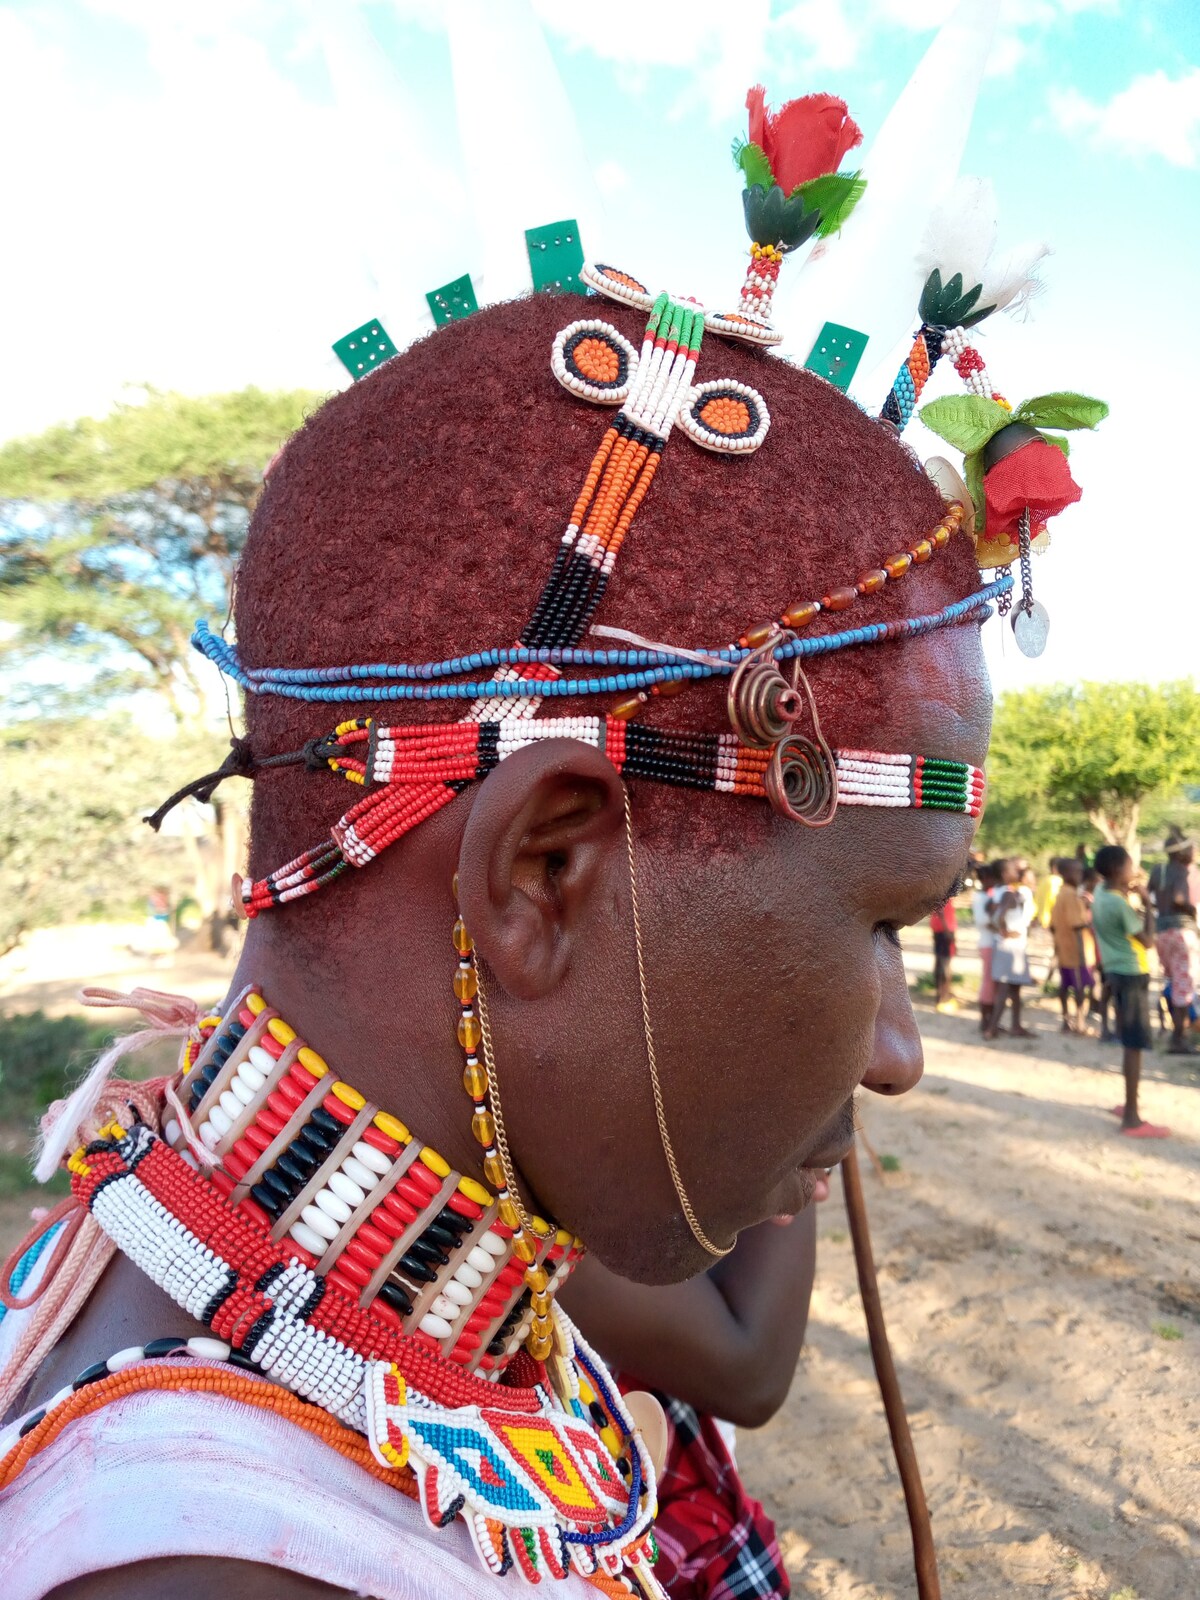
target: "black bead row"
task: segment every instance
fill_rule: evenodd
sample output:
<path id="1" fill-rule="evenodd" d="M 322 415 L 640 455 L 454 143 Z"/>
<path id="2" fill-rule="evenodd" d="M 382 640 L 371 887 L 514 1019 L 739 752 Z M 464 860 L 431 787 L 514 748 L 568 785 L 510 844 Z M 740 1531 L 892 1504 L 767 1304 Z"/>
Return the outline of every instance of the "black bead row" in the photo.
<path id="1" fill-rule="evenodd" d="M 247 1027 L 236 1019 L 222 1029 L 218 1036 L 211 1056 L 205 1067 L 189 1081 L 188 1113 L 194 1113 L 236 1046 L 247 1032 Z"/>

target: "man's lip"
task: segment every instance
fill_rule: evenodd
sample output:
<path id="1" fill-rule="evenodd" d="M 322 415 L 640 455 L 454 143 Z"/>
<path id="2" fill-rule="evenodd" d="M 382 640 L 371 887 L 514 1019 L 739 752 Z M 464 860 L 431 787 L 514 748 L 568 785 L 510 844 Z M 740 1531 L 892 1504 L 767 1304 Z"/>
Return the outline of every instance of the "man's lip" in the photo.
<path id="1" fill-rule="evenodd" d="M 800 1164 L 807 1169 L 827 1169 L 840 1164 L 853 1148 L 853 1137 L 836 1146 L 831 1146 L 819 1151 L 808 1157 Z"/>

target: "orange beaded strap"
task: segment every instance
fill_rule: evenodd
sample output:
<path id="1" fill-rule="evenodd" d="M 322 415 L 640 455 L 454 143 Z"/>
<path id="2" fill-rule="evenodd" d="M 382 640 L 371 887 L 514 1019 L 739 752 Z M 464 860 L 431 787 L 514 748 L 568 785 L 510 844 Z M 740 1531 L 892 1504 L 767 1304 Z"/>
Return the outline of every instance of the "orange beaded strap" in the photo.
<path id="1" fill-rule="evenodd" d="M 267 1380 L 221 1366 L 191 1365 L 183 1368 L 166 1362 L 148 1361 L 83 1386 L 54 1406 L 24 1434 L 0 1462 L 0 1492 L 9 1487 L 33 1458 L 51 1445 L 74 1422 L 112 1403 L 138 1393 L 165 1391 L 216 1394 L 277 1415 L 303 1429 L 376 1478 L 397 1488 L 412 1500 L 418 1496 L 414 1476 L 409 1469 L 387 1469 L 376 1461 L 365 1438 L 316 1406 L 303 1401 L 289 1391 Z"/>

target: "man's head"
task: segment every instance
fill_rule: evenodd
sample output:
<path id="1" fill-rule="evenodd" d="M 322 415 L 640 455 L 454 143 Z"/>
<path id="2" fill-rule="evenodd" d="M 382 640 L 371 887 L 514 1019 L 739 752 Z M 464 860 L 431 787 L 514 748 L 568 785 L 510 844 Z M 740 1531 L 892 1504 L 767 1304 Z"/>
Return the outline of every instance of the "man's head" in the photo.
<path id="1" fill-rule="evenodd" d="M 1169 859 L 1182 865 L 1190 865 L 1194 859 L 1194 844 L 1176 824 L 1169 828 L 1164 847 Z"/>
<path id="2" fill-rule="evenodd" d="M 993 888 L 999 880 L 995 864 L 986 862 L 977 868 L 977 876 L 980 887 L 986 892 Z"/>
<path id="3" fill-rule="evenodd" d="M 1011 886 L 1020 882 L 1022 871 L 1021 863 L 1018 858 L 1001 858 L 994 863 L 994 868 L 998 884 L 1006 886 Z"/>
<path id="4" fill-rule="evenodd" d="M 1108 888 L 1117 891 L 1124 890 L 1132 882 L 1134 875 L 1134 865 L 1131 855 L 1124 847 L 1117 845 L 1106 845 L 1098 850 L 1095 857 L 1095 868 Z"/>
<path id="5" fill-rule="evenodd" d="M 452 874 L 485 971 L 513 1153 L 534 1197 L 619 1272 L 648 1280 L 680 1277 L 706 1264 L 681 1217 L 659 1144 L 647 1071 L 621 779 L 600 751 L 571 739 L 526 747 L 362 871 L 255 924 L 252 941 L 389 1021 L 397 1061 L 421 1060 L 426 1082 L 396 1087 L 397 1101 L 457 1078 L 447 951 Z M 815 831 L 782 818 L 763 802 L 636 782 L 631 788 L 646 980 L 668 1122 L 685 1183 L 708 1235 L 725 1245 L 737 1229 L 805 1202 L 814 1167 L 839 1158 L 851 1135 L 851 1096 L 858 1085 L 899 1093 L 920 1075 L 920 1051 L 895 932 L 943 901 L 965 862 L 973 821 L 932 811 L 841 807 L 831 827 Z M 431 660 L 513 641 L 524 626 L 609 415 L 568 396 L 549 371 L 553 334 L 580 315 L 601 315 L 638 343 L 644 316 L 555 296 L 499 306 L 444 330 L 329 403 L 291 443 L 270 478 L 251 531 L 236 598 L 239 651 L 249 666 Z M 747 460 L 709 455 L 675 432 L 630 531 L 597 621 L 677 645 L 719 647 L 800 599 L 822 596 L 931 530 L 944 512 L 939 495 L 895 437 L 822 381 L 764 356 L 707 338 L 697 378 L 734 378 L 762 390 L 773 417 L 766 443 Z M 815 660 L 810 674 L 825 733 L 833 745 L 983 761 L 991 706 L 976 629 L 955 628 L 902 645 L 886 644 Z M 358 794 L 328 778 L 281 768 L 256 784 L 251 869 L 257 877 L 315 843 Z M 931 612 L 979 586 L 968 539 L 961 536 L 927 564 L 855 605 L 851 625 Z M 322 708 L 259 698 L 248 713 L 256 752 L 291 750 L 348 715 L 382 709 L 385 723 L 413 720 L 411 706 Z M 728 729 L 722 689 L 703 685 L 650 705 L 642 722 L 662 728 Z M 612 706 L 581 700 L 570 712 L 589 716 Z M 436 702 L 417 714 L 462 715 Z"/>
<path id="6" fill-rule="evenodd" d="M 1064 882 L 1076 889 L 1082 885 L 1084 874 L 1083 863 L 1073 857 L 1061 859 L 1060 866 L 1060 871 Z"/>

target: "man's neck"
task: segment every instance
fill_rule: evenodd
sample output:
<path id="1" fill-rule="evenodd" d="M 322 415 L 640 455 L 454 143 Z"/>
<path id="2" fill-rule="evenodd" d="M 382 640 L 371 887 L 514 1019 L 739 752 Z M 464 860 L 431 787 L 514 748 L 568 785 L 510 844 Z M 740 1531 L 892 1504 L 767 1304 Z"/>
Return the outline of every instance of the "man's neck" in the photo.
<path id="1" fill-rule="evenodd" d="M 336 965 L 314 959 L 310 945 L 291 942 L 279 929 L 263 929 L 256 921 L 250 928 L 230 991 L 231 998 L 252 982 L 273 1007 L 338 1073 L 368 1098 L 409 1126 L 419 1139 L 434 1146 L 460 1172 L 482 1180 L 481 1149 L 470 1134 L 471 1104 L 462 1083 L 462 1059 L 455 1033 L 458 1012 L 452 989 L 454 955 L 446 928 L 441 939 L 425 947 L 448 952 L 444 973 L 431 972 L 429 961 L 414 960 L 406 965 L 403 990 L 396 985 L 397 946 L 412 946 L 411 927 L 385 950 L 359 951 L 357 960 L 341 950 Z"/>

